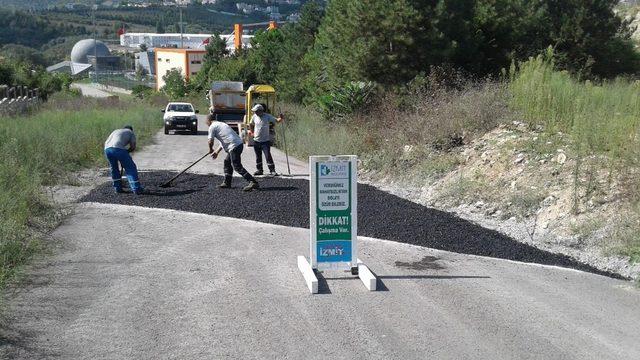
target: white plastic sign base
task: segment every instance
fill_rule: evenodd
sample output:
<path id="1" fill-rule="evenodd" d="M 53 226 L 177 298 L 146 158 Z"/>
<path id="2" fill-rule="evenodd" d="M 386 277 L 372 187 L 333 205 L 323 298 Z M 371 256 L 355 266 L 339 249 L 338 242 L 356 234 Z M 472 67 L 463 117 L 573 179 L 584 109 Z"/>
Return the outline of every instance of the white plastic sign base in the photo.
<path id="1" fill-rule="evenodd" d="M 318 293 L 318 280 L 311 266 L 307 260 L 305 256 L 297 256 L 298 269 L 302 274 L 307 285 L 311 293 L 314 294 Z"/>
<path id="2" fill-rule="evenodd" d="M 376 291 L 377 287 L 377 279 L 367 266 L 359 259 L 357 259 L 358 271 L 358 276 L 365 286 L 369 291 Z"/>

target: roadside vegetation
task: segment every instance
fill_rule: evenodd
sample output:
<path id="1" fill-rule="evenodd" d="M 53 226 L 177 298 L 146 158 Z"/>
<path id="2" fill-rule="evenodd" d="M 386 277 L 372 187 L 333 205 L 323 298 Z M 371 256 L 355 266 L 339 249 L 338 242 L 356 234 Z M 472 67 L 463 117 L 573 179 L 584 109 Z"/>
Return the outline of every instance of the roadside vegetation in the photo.
<path id="1" fill-rule="evenodd" d="M 49 74 L 42 66 L 35 66 L 27 62 L 8 60 L 0 58 L 0 85 L 16 86 L 20 85 L 29 87 L 31 89 L 38 88 L 40 97 L 45 100 L 49 95 L 62 90 L 69 90 L 72 80 L 70 75 L 66 74 Z"/>
<path id="2" fill-rule="evenodd" d="M 89 166 L 104 164 L 102 149 L 104 140 L 113 129 L 129 124 L 133 126 L 143 144 L 158 130 L 157 108 L 145 102 L 127 102 L 116 99 L 99 100 L 79 97 L 65 93 L 58 93 L 33 114 L 14 118 L 0 118 L 0 150 L 3 155 L 0 161 L 0 230 L 0 288 L 13 277 L 22 265 L 40 249 L 43 237 L 58 220 L 56 207 L 43 191 L 43 187 L 62 183 L 75 184 L 74 172 Z"/>
<path id="3" fill-rule="evenodd" d="M 567 193 L 567 205 L 559 208 L 554 216 L 572 215 L 576 220 L 569 223 L 580 242 L 595 235 L 605 253 L 629 256 L 631 263 L 640 261 L 640 108 L 638 81 L 619 78 L 609 81 L 578 80 L 569 73 L 554 68 L 553 53 L 549 52 L 512 67 L 510 76 L 498 81 L 488 80 L 459 82 L 453 87 L 438 88 L 441 83 L 438 78 L 427 78 L 422 87 L 399 96 L 394 93 L 376 98 L 366 110 L 353 113 L 337 121 L 325 117 L 312 106 L 290 105 L 286 107 L 290 120 L 286 127 L 289 150 L 303 157 L 314 154 L 354 153 L 360 156 L 367 179 L 384 183 L 392 181 L 414 187 L 435 187 L 434 197 L 451 205 L 486 203 L 486 214 L 537 220 L 539 210 L 556 200 L 550 187 L 541 184 L 559 183 L 559 192 Z M 493 154 L 482 150 L 484 145 L 500 152 Z M 536 174 L 528 182 L 525 174 Z M 482 166 L 476 168 L 473 155 Z"/>

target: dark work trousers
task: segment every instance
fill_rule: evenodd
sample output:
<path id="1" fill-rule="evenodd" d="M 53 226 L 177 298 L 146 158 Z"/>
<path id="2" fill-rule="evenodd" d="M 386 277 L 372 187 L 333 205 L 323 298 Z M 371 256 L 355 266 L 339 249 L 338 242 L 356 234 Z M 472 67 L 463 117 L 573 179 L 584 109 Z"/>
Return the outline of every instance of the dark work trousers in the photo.
<path id="1" fill-rule="evenodd" d="M 260 142 L 254 141 L 254 149 L 256 157 L 256 166 L 258 171 L 263 171 L 262 152 L 264 152 L 266 162 L 270 172 L 275 172 L 275 166 L 270 150 L 271 144 L 269 141 L 265 142 Z"/>
<path id="2" fill-rule="evenodd" d="M 225 181 L 229 183 L 231 182 L 232 176 L 234 170 L 239 174 L 245 179 L 250 182 L 254 182 L 256 180 L 247 171 L 243 166 L 241 162 L 241 156 L 243 149 L 243 144 L 239 145 L 229 152 L 224 160 L 224 165 Z"/>

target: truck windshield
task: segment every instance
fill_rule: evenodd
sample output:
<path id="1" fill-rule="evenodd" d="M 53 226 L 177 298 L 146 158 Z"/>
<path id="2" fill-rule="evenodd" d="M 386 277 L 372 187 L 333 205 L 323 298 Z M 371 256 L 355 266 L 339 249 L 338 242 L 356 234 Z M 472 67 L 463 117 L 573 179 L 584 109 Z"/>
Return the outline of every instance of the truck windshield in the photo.
<path id="1" fill-rule="evenodd" d="M 173 104 L 169 105 L 168 111 L 179 112 L 193 112 L 193 108 L 191 105 L 187 104 Z"/>

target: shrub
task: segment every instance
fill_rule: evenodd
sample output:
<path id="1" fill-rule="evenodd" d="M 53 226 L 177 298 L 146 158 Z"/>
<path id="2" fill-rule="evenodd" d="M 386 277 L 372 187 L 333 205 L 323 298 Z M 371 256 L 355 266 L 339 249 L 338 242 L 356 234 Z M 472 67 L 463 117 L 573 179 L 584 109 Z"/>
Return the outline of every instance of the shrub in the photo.
<path id="1" fill-rule="evenodd" d="M 144 85 L 134 85 L 132 89 L 132 95 L 138 98 L 145 98 L 152 94 L 154 91 L 152 88 Z"/>
<path id="2" fill-rule="evenodd" d="M 369 82 L 350 82 L 344 86 L 336 88 L 326 95 L 319 97 L 318 104 L 323 115 L 328 119 L 341 119 L 356 112 L 365 110 L 372 102 L 376 87 L 375 83 Z"/>

